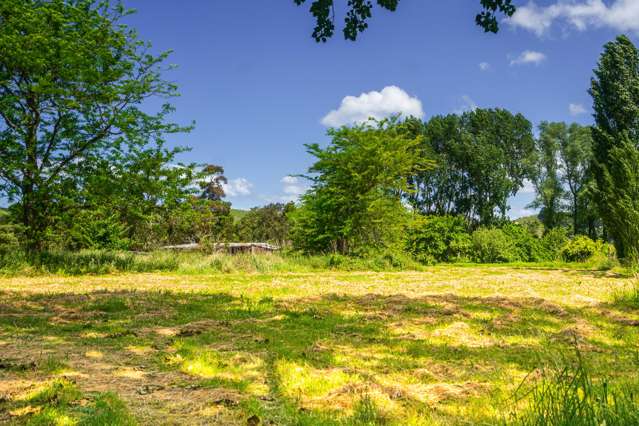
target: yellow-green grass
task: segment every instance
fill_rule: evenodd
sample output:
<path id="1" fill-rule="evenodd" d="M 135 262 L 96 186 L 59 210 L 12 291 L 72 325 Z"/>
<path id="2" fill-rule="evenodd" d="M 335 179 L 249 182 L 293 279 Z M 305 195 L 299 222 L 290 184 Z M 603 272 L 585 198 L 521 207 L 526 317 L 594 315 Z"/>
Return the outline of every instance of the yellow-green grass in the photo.
<path id="1" fill-rule="evenodd" d="M 118 422 L 131 421 L 123 406 L 141 424 L 436 424 L 499 424 L 518 406 L 511 397 L 524 379 L 533 384 L 543 367 L 556 364 L 578 348 L 595 379 L 606 378 L 631 387 L 639 385 L 639 313 L 632 304 L 620 303 L 618 295 L 632 288 L 633 279 L 598 271 L 496 266 L 436 266 L 420 272 L 358 272 L 182 274 L 157 273 L 96 276 L 43 276 L 0 278 L 0 423 L 72 424 L 86 422 L 87 416 L 106 397 L 118 399 Z M 58 382 L 72 385 L 73 391 L 64 401 L 28 397 L 39 389 Z M 38 423 L 43 416 L 51 422 Z"/>

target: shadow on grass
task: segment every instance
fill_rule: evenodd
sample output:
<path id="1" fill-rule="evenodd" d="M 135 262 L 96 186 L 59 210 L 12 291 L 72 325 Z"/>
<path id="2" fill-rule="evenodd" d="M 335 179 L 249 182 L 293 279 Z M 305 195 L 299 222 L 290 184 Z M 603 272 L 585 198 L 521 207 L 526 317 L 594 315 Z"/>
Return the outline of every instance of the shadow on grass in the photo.
<path id="1" fill-rule="evenodd" d="M 568 349 L 575 342 L 607 372 L 636 378 L 636 366 L 629 360 L 628 341 L 599 335 L 619 328 L 631 327 L 599 308 L 566 308 L 538 298 L 466 297 L 449 294 L 412 298 L 401 295 L 366 294 L 359 296 L 333 294 L 293 299 L 265 297 L 254 299 L 222 293 L 215 294 L 133 291 L 31 296 L 5 291 L 0 294 L 0 338 L 6 346 L 21 349 L 0 354 L 0 375 L 27 374 L 1 367 L 35 357 L 37 352 L 83 354 L 90 348 L 99 348 L 112 363 L 147 363 L 155 376 L 170 375 L 180 378 L 165 385 L 197 390 L 232 390 L 234 394 L 211 400 L 245 419 L 257 418 L 279 424 L 377 424 L 401 422 L 411 417 L 427 423 L 455 424 L 464 421 L 495 421 L 499 401 L 505 399 L 524 373 L 555 359 L 557 350 Z M 79 388 L 93 378 L 77 378 Z M 122 393 L 115 381 L 112 391 Z M 629 331 L 630 338 L 636 344 L 636 335 Z"/>

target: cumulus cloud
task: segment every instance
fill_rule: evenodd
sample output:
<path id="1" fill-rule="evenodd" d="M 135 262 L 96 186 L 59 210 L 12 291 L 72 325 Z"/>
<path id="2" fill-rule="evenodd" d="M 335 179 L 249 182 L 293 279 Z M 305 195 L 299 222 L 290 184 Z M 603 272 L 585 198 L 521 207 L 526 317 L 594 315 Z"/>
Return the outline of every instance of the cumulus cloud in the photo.
<path id="1" fill-rule="evenodd" d="M 539 36 L 546 34 L 552 27 L 555 22 L 560 22 L 581 32 L 590 28 L 606 27 L 622 32 L 631 31 L 639 34 L 639 0 L 616 0 L 606 3 L 602 0 L 560 0 L 555 3 L 544 7 L 537 5 L 534 1 L 530 1 L 527 5 L 518 7 L 514 15 L 507 20 L 511 26 L 523 28 L 533 32 Z"/>
<path id="2" fill-rule="evenodd" d="M 574 116 L 578 116 L 579 115 L 584 114 L 587 112 L 584 106 L 581 104 L 570 103 L 568 108 L 569 110 L 570 115 Z"/>
<path id="3" fill-rule="evenodd" d="M 223 189 L 227 197 L 233 197 L 246 196 L 251 194 L 253 186 L 253 184 L 245 178 L 230 179 L 227 183 L 222 184 Z"/>
<path id="4" fill-rule="evenodd" d="M 304 193 L 306 191 L 306 187 L 302 183 L 298 177 L 292 176 L 286 176 L 281 179 L 281 183 L 283 184 L 283 191 L 285 194 L 297 197 Z"/>
<path id="5" fill-rule="evenodd" d="M 388 86 L 379 91 L 374 91 L 363 93 L 358 96 L 346 96 L 341 102 L 340 106 L 336 109 L 329 112 L 320 122 L 327 127 L 339 127 L 339 126 L 364 122 L 371 118 L 380 119 L 396 114 L 401 114 L 404 116 L 414 116 L 420 118 L 424 116 L 421 102 L 418 98 L 409 96 L 403 89 L 396 86 Z"/>
<path id="6" fill-rule="evenodd" d="M 481 62 L 479 65 L 480 70 L 483 71 L 489 71 L 491 68 L 490 64 L 486 62 Z"/>
<path id="7" fill-rule="evenodd" d="M 511 66 L 517 65 L 532 64 L 537 65 L 546 60 L 546 55 L 540 52 L 528 50 L 526 50 L 518 56 L 510 61 Z"/>

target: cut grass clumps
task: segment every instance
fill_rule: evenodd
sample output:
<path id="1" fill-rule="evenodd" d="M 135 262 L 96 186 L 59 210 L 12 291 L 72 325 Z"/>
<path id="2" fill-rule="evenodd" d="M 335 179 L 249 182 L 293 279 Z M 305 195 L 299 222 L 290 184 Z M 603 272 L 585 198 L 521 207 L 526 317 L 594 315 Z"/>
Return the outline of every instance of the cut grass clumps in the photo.
<path id="1" fill-rule="evenodd" d="M 523 412 L 513 414 L 512 419 L 504 424 L 523 426 L 622 426 L 639 424 L 639 394 L 636 389 L 620 384 L 614 384 L 607 380 L 594 380 L 580 353 L 577 350 L 577 357 L 576 362 L 570 363 L 561 368 L 553 370 L 542 381 L 523 396 L 528 402 L 528 406 Z"/>
<path id="2" fill-rule="evenodd" d="M 46 384 L 42 387 L 38 388 L 29 396 L 28 401 L 31 404 L 39 405 L 60 406 L 67 405 L 81 397 L 81 393 L 78 389 L 75 384 L 65 379 L 56 379 L 51 382 Z"/>

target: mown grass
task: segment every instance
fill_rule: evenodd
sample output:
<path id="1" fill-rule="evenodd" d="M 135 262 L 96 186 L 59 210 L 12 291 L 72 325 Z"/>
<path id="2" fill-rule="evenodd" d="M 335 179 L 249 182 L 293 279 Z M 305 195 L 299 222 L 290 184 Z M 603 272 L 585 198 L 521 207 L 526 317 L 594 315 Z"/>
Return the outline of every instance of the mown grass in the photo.
<path id="1" fill-rule="evenodd" d="M 80 424 L 90 408 L 97 409 L 100 394 L 117 395 L 119 412 L 130 413 L 121 424 L 135 417 L 140 424 L 258 424 L 309 425 L 382 424 L 395 425 L 504 424 L 561 424 L 526 421 L 540 418 L 548 406 L 559 412 L 563 395 L 578 395 L 583 385 L 557 389 L 572 377 L 588 377 L 593 401 L 601 399 L 603 382 L 632 414 L 637 406 L 620 389 L 636 390 L 639 383 L 639 312 L 616 296 L 634 288 L 632 279 L 598 271 L 517 266 L 439 266 L 412 272 L 354 272 L 154 273 L 95 276 L 58 276 L 8 277 L 0 279 L 0 422 L 29 423 L 40 415 Z M 80 396 L 28 400 L 21 396 L 55 380 L 71 383 Z M 588 368 L 561 371 L 577 348 Z"/>

